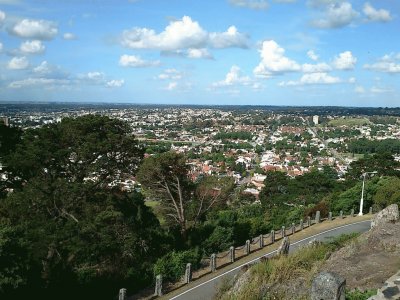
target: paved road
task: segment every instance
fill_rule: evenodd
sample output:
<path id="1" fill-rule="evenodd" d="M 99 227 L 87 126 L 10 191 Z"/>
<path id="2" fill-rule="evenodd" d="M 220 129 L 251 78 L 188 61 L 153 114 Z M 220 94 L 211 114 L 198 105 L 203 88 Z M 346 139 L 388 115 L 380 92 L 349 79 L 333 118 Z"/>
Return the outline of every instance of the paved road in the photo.
<path id="1" fill-rule="evenodd" d="M 242 266 L 255 263 L 260 259 L 256 257 L 253 261 L 245 263 L 233 269 L 211 279 L 176 296 L 170 299 L 179 300 L 208 300 L 213 298 L 217 290 L 219 285 L 224 278 L 228 279 L 232 277 L 239 272 Z M 367 220 L 356 223 L 345 225 L 332 229 L 326 231 L 304 239 L 291 244 L 290 251 L 294 251 L 300 246 L 305 244 L 315 239 L 321 241 L 327 241 L 332 238 L 343 234 L 347 234 L 357 232 L 365 232 L 369 230 L 371 221 Z M 262 256 L 271 256 L 277 251 L 274 251 Z"/>

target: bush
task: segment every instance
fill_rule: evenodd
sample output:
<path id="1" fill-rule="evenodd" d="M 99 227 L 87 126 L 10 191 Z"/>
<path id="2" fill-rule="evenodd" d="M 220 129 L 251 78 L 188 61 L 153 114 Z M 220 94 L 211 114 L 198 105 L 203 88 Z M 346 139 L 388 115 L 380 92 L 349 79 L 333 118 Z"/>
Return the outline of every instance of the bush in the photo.
<path id="1" fill-rule="evenodd" d="M 179 280 L 184 274 L 187 263 L 191 263 L 194 269 L 198 268 L 201 258 L 201 254 L 197 249 L 185 251 L 178 252 L 174 251 L 169 253 L 163 257 L 157 260 L 154 266 L 154 274 L 157 275 L 162 274 L 164 279 L 174 281 Z"/>

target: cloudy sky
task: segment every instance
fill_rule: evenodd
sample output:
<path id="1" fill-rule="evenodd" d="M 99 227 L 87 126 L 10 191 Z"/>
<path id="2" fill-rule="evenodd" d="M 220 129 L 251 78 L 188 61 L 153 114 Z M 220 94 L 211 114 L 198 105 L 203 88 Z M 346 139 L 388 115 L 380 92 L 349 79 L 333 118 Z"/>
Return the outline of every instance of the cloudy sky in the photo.
<path id="1" fill-rule="evenodd" d="M 202 104 L 321 105 L 368 106 L 400 106 L 400 0 L 343 1 L 339 0 L 91 0 L 0 0 L 0 101 L 62 101 Z"/>

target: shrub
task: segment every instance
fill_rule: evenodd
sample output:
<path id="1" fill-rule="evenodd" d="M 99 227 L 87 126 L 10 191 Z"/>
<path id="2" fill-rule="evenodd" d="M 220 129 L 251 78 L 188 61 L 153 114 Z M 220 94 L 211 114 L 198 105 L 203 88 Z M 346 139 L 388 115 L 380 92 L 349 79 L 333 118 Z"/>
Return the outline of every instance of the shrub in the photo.
<path id="1" fill-rule="evenodd" d="M 157 260 L 154 266 L 154 275 L 162 274 L 165 279 L 173 281 L 178 280 L 184 275 L 185 269 L 187 263 L 191 263 L 194 269 L 198 268 L 200 261 L 201 257 L 201 253 L 197 249 L 191 250 L 178 252 L 174 251 L 169 253 L 163 257 Z"/>

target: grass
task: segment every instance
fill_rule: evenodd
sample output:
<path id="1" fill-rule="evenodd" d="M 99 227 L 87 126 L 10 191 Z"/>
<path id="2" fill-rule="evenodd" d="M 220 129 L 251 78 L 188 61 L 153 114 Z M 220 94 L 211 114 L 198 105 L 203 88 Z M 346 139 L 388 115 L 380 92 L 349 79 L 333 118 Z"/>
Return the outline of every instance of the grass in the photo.
<path id="1" fill-rule="evenodd" d="M 290 290 L 290 283 L 296 280 L 301 280 L 303 286 L 306 286 L 308 291 L 313 279 L 332 252 L 348 244 L 358 236 L 357 234 L 352 234 L 348 235 L 343 235 L 327 243 L 318 243 L 311 246 L 306 246 L 287 256 L 282 256 L 267 260 L 257 264 L 247 272 L 251 272 L 251 280 L 244 283 L 238 291 L 233 295 L 227 292 L 229 289 L 227 281 L 223 284 L 223 291 L 219 291 L 217 299 L 225 300 L 242 299 L 287 299 L 289 295 L 286 295 L 286 291 Z M 309 295 L 303 295 L 300 293 L 296 295 L 296 299 L 307 299 Z"/>
<path id="2" fill-rule="evenodd" d="M 362 125 L 371 124 L 371 122 L 369 119 L 365 118 L 341 118 L 339 119 L 331 120 L 329 121 L 329 125 L 334 126 L 355 126 Z"/>
<path id="3" fill-rule="evenodd" d="M 160 202 L 158 201 L 145 201 L 145 205 L 152 209 L 154 214 L 155 214 L 161 225 L 163 225 L 165 224 L 165 220 L 160 212 L 158 208 L 159 208 Z"/>
<path id="4" fill-rule="evenodd" d="M 369 290 L 362 292 L 358 290 L 350 291 L 346 291 L 346 300 L 366 300 L 372 296 L 376 295 L 377 294 L 377 290 L 375 289 L 371 289 L 373 290 Z"/>

